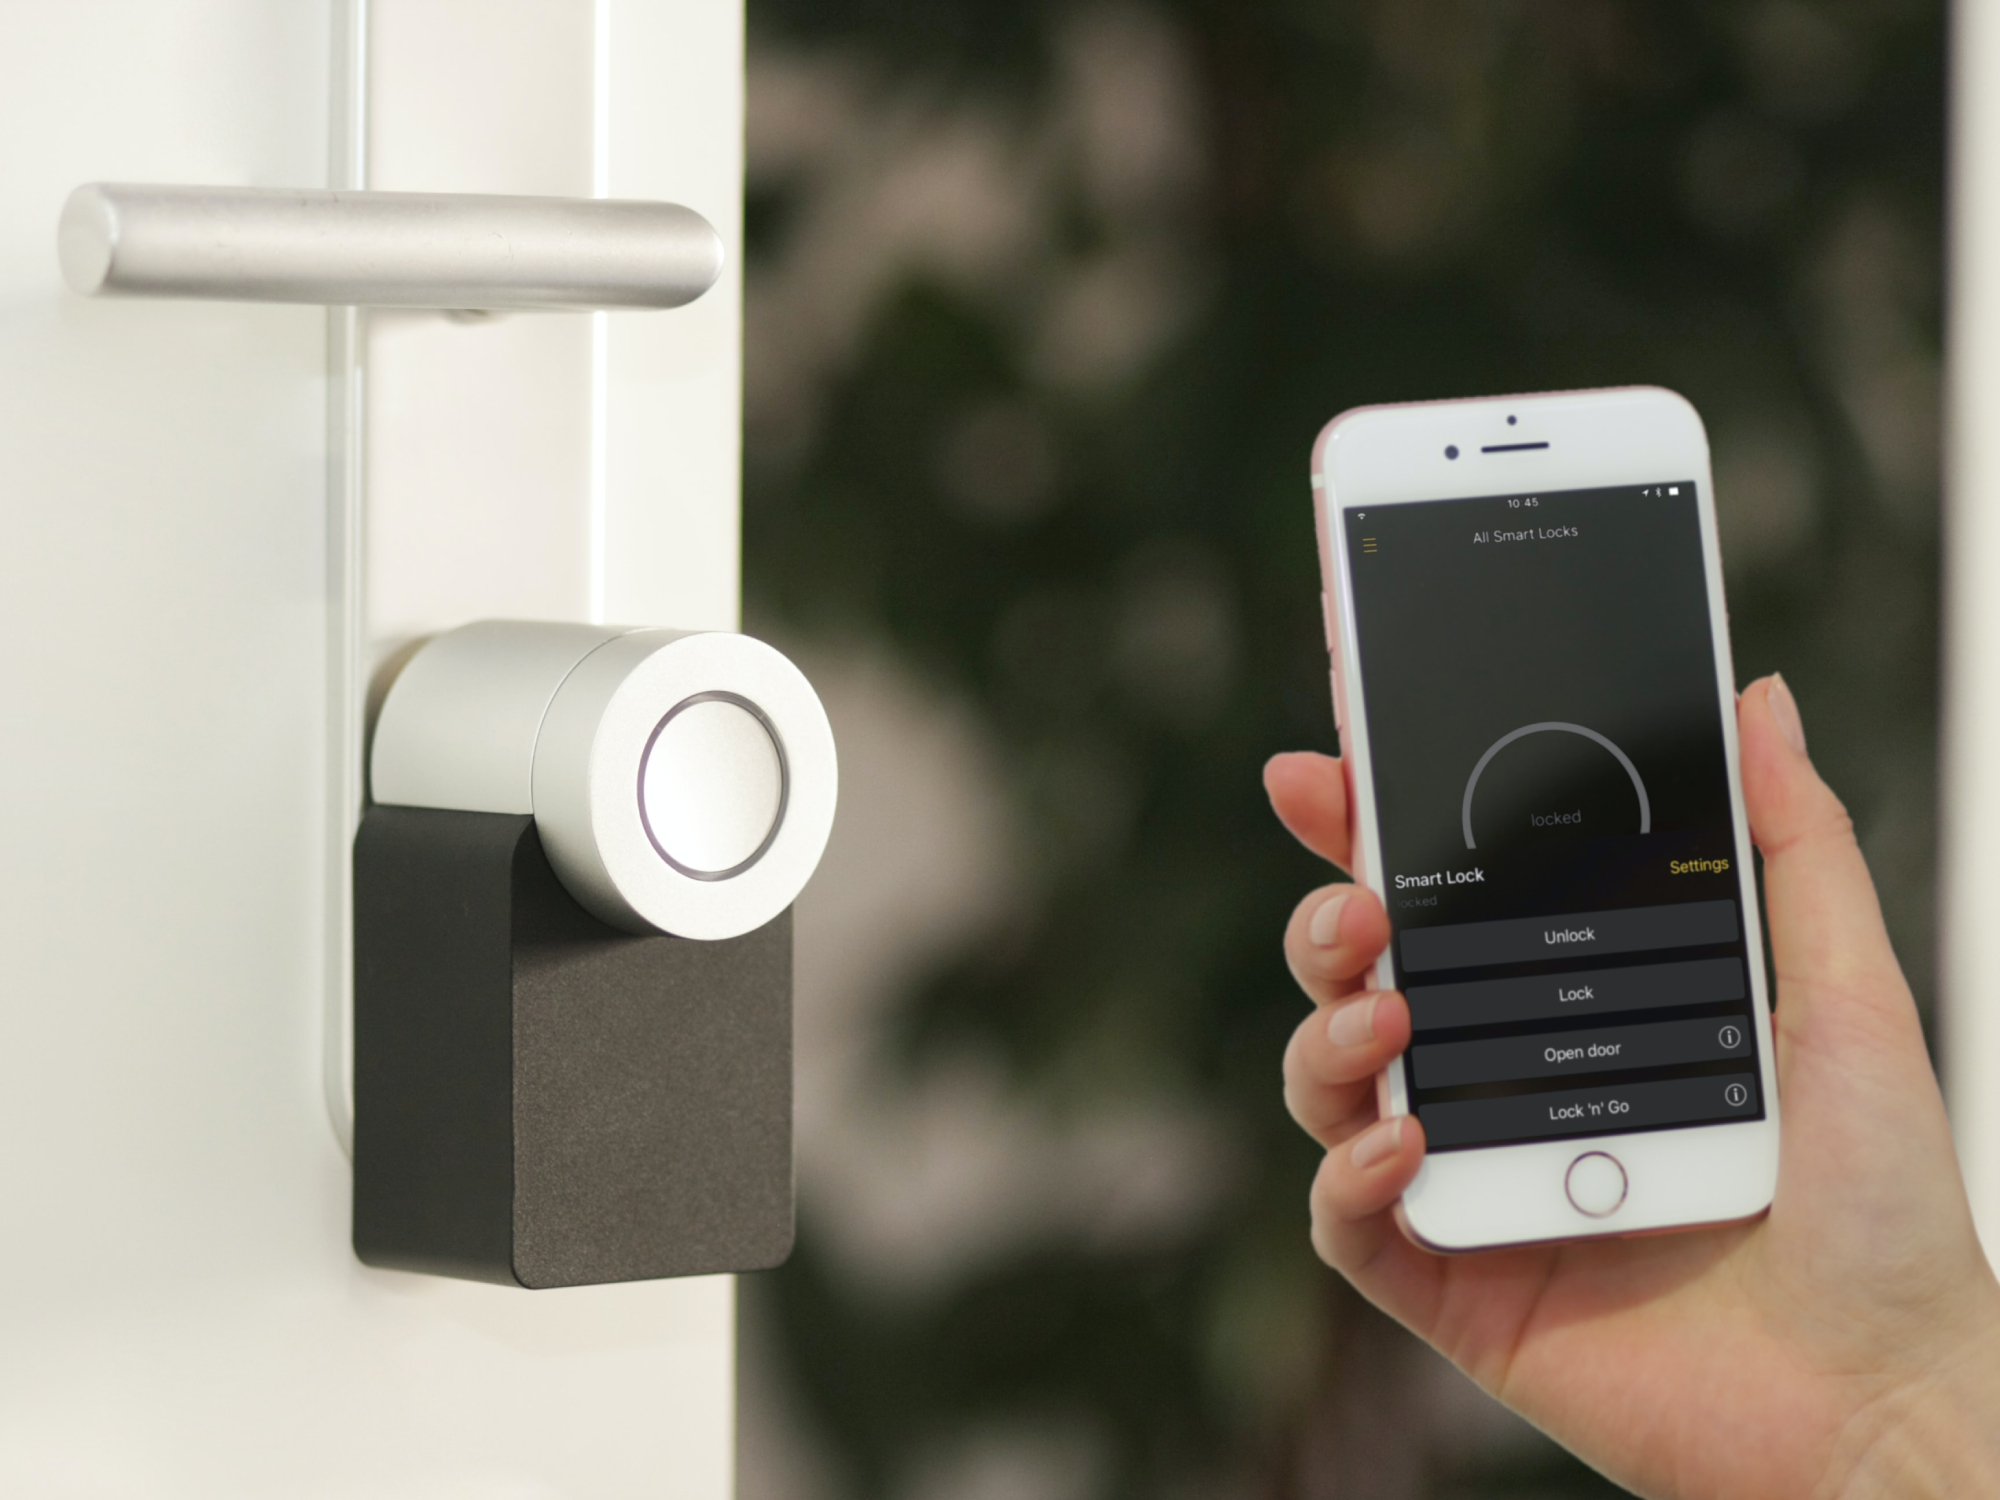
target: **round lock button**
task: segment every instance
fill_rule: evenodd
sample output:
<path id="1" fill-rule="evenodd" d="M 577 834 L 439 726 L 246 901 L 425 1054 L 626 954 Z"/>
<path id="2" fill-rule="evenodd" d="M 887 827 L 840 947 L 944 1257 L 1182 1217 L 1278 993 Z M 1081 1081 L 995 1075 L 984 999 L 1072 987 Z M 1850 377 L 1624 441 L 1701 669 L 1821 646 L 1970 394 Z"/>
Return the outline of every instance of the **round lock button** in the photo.
<path id="1" fill-rule="evenodd" d="M 731 879 L 757 861 L 774 841 L 785 811 L 788 777 L 784 754 L 767 719 L 750 700 L 724 691 L 694 695 L 672 709 L 654 730 L 642 758 L 639 780 L 640 813 L 653 847 L 673 868 L 697 880 Z"/>

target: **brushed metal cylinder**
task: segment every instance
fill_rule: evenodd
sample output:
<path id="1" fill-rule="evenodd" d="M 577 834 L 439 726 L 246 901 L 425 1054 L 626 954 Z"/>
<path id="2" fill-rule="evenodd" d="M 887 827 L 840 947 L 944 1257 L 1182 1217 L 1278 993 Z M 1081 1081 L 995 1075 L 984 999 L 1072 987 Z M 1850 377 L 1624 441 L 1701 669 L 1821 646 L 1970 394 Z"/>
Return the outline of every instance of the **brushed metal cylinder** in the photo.
<path id="1" fill-rule="evenodd" d="M 58 255 L 67 284 L 78 294 L 494 311 L 676 307 L 692 301 L 714 284 L 724 262 L 721 239 L 700 213 L 673 203 L 515 196 L 146 185 L 97 183 L 78 187 L 65 204 L 58 230 Z"/>

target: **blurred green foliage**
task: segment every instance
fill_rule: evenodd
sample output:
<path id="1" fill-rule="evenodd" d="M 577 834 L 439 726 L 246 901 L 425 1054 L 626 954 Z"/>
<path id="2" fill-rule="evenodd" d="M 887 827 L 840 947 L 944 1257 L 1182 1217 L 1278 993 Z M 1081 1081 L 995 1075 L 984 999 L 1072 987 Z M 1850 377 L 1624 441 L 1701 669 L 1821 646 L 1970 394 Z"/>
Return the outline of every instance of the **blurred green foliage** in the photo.
<path id="1" fill-rule="evenodd" d="M 1498 1468 L 1411 1451 L 1409 1356 L 1310 1256 L 1303 1210 L 1315 1156 L 1281 1109 L 1277 1062 L 1302 1009 L 1277 947 L 1291 905 L 1328 874 L 1276 828 L 1258 785 L 1265 756 L 1332 742 L 1305 467 L 1319 426 L 1354 404 L 1653 382 L 1691 397 L 1714 438 L 1739 678 L 1782 667 L 1800 699 L 1818 759 L 1857 817 L 1917 990 L 1928 1001 L 1936 648 L 1936 451 L 1945 17 L 1932 0 L 1175 0 L 1138 10 L 979 0 L 752 0 L 752 58 L 835 70 L 859 112 L 916 118 L 911 140 L 976 119 L 1020 166 L 1033 221 L 1005 254 L 896 262 L 812 382 L 807 413 L 761 409 L 759 360 L 788 357 L 752 337 L 745 529 L 750 609 L 792 635 L 885 638 L 921 673 L 974 705 L 1006 771 L 1031 892 L 1020 913 L 916 986 L 896 1013 L 907 1067 L 965 1050 L 1002 1061 L 1022 1098 L 1057 1114 L 1107 1091 L 1186 1097 L 1226 1122 L 1237 1149 L 1229 1189 L 1193 1233 L 1139 1249 L 1051 1243 L 982 1265 L 933 1294 L 889 1302 L 850 1283 L 806 1217 L 796 1260 L 765 1283 L 795 1387 L 857 1496 L 899 1494 L 915 1452 L 958 1430 L 1021 1418 L 1087 1432 L 1102 1496 L 1613 1493 L 1551 1450 Z M 857 125 L 818 154 L 760 161 L 753 65 L 750 302 L 820 247 L 827 185 L 875 140 Z M 1121 36 L 1170 60 L 1181 82 L 1172 129 L 1148 137 L 1144 89 L 1119 125 Z"/>

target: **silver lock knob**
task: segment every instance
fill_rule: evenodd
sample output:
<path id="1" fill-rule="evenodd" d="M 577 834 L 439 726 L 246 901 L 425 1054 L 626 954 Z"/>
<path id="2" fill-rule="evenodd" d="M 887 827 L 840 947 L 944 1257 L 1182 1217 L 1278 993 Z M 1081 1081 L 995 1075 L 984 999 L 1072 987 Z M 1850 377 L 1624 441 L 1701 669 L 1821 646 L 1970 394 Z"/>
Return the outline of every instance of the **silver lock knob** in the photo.
<path id="1" fill-rule="evenodd" d="M 825 711 L 804 675 L 781 652 L 748 636 L 732 634 L 488 620 L 437 636 L 414 655 L 388 693 L 376 731 L 371 761 L 372 794 L 377 803 L 533 815 L 551 865 L 576 899 L 604 921 L 625 929 L 716 941 L 756 930 L 789 906 L 817 866 L 830 831 L 837 797 L 837 757 Z"/>

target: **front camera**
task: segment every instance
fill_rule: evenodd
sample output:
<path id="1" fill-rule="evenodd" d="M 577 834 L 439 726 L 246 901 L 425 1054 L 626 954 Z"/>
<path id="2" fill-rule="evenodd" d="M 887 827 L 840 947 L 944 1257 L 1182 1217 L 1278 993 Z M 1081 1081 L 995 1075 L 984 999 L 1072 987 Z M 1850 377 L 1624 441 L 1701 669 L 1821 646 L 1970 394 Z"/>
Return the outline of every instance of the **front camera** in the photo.
<path id="1" fill-rule="evenodd" d="M 1455 460 L 1459 455 L 1459 448 L 1455 445 L 1448 445 L 1444 450 L 1445 457 L 1449 460 Z"/>

